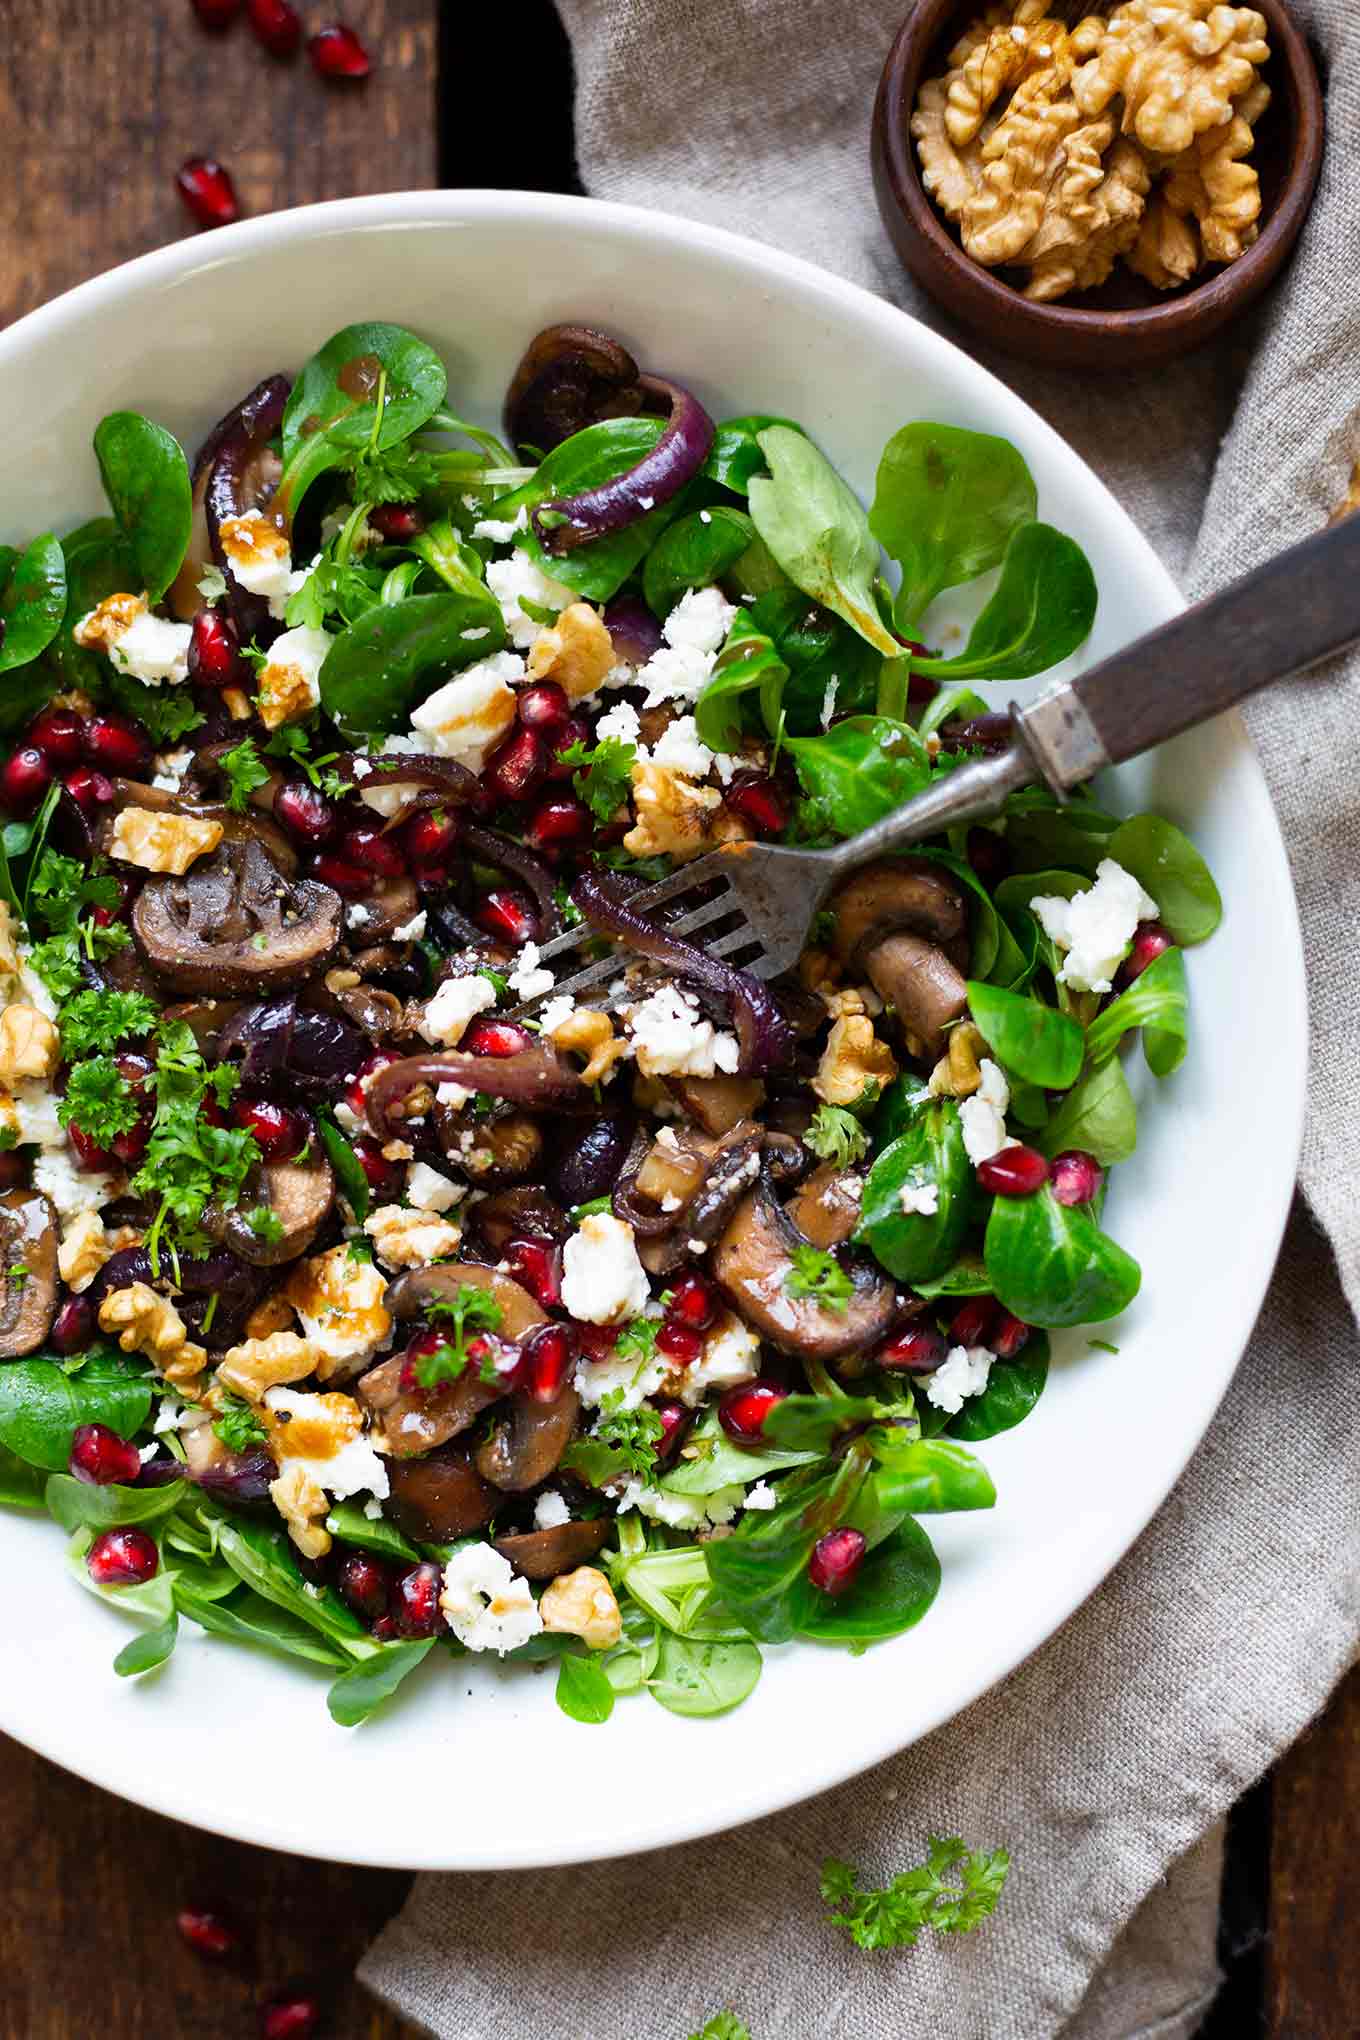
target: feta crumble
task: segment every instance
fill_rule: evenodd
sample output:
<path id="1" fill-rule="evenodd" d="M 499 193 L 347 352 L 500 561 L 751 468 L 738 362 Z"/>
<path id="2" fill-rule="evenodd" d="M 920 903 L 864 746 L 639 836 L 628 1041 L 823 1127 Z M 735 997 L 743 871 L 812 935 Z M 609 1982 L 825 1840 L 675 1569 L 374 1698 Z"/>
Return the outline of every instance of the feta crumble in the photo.
<path id="1" fill-rule="evenodd" d="M 419 940 L 425 935 L 427 923 L 427 911 L 420 910 L 408 920 L 393 930 L 393 941 L 411 940 Z"/>
<path id="2" fill-rule="evenodd" d="M 289 1419 L 289 1426 L 273 1435 L 281 1442 L 283 1462 L 289 1470 L 300 1469 L 335 1498 L 344 1499 L 365 1491 L 381 1500 L 389 1495 L 389 1478 L 385 1462 L 362 1432 L 345 1438 L 334 1452 L 321 1456 L 287 1454 L 287 1431 L 294 1422 L 305 1422 L 312 1436 L 323 1436 L 334 1429 L 328 1406 L 335 1398 L 278 1387 L 267 1389 L 264 1400 L 272 1415 Z"/>
<path id="3" fill-rule="evenodd" d="M 703 1017 L 697 999 L 675 984 L 662 984 L 643 1001 L 624 1010 L 623 1018 L 641 1070 L 645 1076 L 682 1075 L 707 1078 L 720 1072 L 735 1073 L 740 1063 L 740 1048 L 735 1036 L 719 1029 Z"/>
<path id="4" fill-rule="evenodd" d="M 412 728 L 423 748 L 454 759 L 479 774 L 489 754 L 507 733 L 515 717 L 515 697 L 508 682 L 524 678 L 524 661 L 514 653 L 503 650 L 473 664 L 437 689 L 411 716 Z M 373 805 L 372 795 L 365 790 L 364 798 Z"/>
<path id="5" fill-rule="evenodd" d="M 1069 900 L 1056 896 L 1036 896 L 1028 902 L 1048 937 L 1065 953 L 1057 979 L 1073 989 L 1102 994 L 1111 991 L 1114 974 L 1128 952 L 1139 922 L 1156 918 L 1159 908 L 1133 875 L 1108 857 L 1098 864 L 1095 883 Z"/>
<path id="6" fill-rule="evenodd" d="M 562 1301 L 570 1315 L 585 1322 L 603 1325 L 619 1323 L 642 1312 L 650 1299 L 648 1279 L 637 1254 L 632 1227 L 607 1212 L 588 1215 L 565 1245 L 563 1257 Z"/>
<path id="7" fill-rule="evenodd" d="M 143 608 L 110 647 L 110 655 L 117 669 L 148 686 L 182 683 L 187 677 L 187 661 L 192 626 L 166 621 Z"/>
<path id="8" fill-rule="evenodd" d="M 577 598 L 574 591 L 545 574 L 525 552 L 517 550 L 504 560 L 489 562 L 486 569 L 487 584 L 500 603 L 505 624 L 515 648 L 525 650 L 534 644 L 542 625 L 521 608 L 521 599 L 527 599 L 539 608 L 559 611 L 571 605 Z"/>
<path id="9" fill-rule="evenodd" d="M 465 1194 L 462 1186 L 423 1162 L 413 1162 L 407 1173 L 407 1196 L 411 1204 L 421 1210 L 442 1213 L 457 1204 Z"/>
<path id="10" fill-rule="evenodd" d="M 700 1405 L 710 1391 L 739 1385 L 755 1378 L 760 1373 L 760 1341 L 736 1314 L 729 1313 L 708 1333 L 700 1357 L 680 1374 L 679 1398 L 690 1408 Z"/>
<path id="11" fill-rule="evenodd" d="M 712 768 L 715 754 L 698 739 L 695 717 L 690 715 L 676 718 L 663 733 L 650 754 L 652 763 L 665 765 L 696 779 L 703 779 Z"/>
<path id="12" fill-rule="evenodd" d="M 986 1388 L 991 1368 L 996 1356 L 986 1347 L 965 1348 L 960 1345 L 951 1349 L 942 1364 L 927 1378 L 925 1389 L 928 1402 L 951 1415 L 960 1412 L 965 1400 L 980 1393 Z"/>
<path id="13" fill-rule="evenodd" d="M 536 1529 L 544 1530 L 562 1526 L 571 1520 L 570 1508 L 561 1493 L 554 1489 L 547 1489 L 537 1497 L 534 1510 L 534 1523 Z"/>
<path id="14" fill-rule="evenodd" d="M 747 1510 L 764 1511 L 772 1510 L 778 1506 L 778 1496 L 768 1482 L 762 1480 L 747 1490 L 744 1505 Z"/>
<path id="15" fill-rule="evenodd" d="M 671 1494 L 659 1488 L 632 1481 L 625 1487 L 617 1502 L 620 1515 L 634 1508 L 648 1519 L 678 1530 L 697 1530 L 730 1523 L 745 1501 L 745 1490 L 739 1485 L 724 1487 L 704 1496 Z"/>
<path id="16" fill-rule="evenodd" d="M 532 1000 L 553 989 L 555 981 L 552 971 L 539 965 L 540 951 L 538 944 L 530 941 L 525 943 L 508 975 L 508 985 L 522 1001 Z"/>
<path id="17" fill-rule="evenodd" d="M 453 1046 L 460 1040 L 467 1026 L 476 1015 L 495 1004 L 496 992 L 489 980 L 479 973 L 445 979 L 425 1006 L 417 1031 L 428 1041 L 438 1046 Z"/>
<path id="18" fill-rule="evenodd" d="M 527 1579 L 515 1576 L 509 1562 L 487 1542 L 477 1542 L 455 1552 L 446 1565 L 439 1603 L 456 1637 L 472 1652 L 494 1651 L 501 1656 L 521 1646 L 544 1628 Z"/>
<path id="19" fill-rule="evenodd" d="M 638 744 L 640 737 L 640 719 L 638 709 L 626 702 L 618 702 L 601 715 L 595 727 L 595 739 L 598 744 L 611 738 L 624 743 Z"/>
<path id="20" fill-rule="evenodd" d="M 993 1060 L 984 1057 L 979 1064 L 981 1081 L 978 1091 L 960 1103 L 959 1113 L 964 1145 L 970 1160 L 975 1166 L 997 1154 L 1009 1143 L 1004 1116 L 1010 1101 L 1009 1087 L 1003 1072 Z"/>
<path id="21" fill-rule="evenodd" d="M 899 1194 L 899 1202 L 904 1213 L 931 1216 L 937 1215 L 939 1207 L 939 1187 L 937 1183 L 926 1181 L 919 1171 L 914 1171 L 903 1184 Z"/>
<path id="22" fill-rule="evenodd" d="M 483 518 L 474 523 L 471 537 L 484 539 L 496 544 L 509 545 L 517 534 L 528 526 L 528 507 L 522 504 L 512 519 Z"/>

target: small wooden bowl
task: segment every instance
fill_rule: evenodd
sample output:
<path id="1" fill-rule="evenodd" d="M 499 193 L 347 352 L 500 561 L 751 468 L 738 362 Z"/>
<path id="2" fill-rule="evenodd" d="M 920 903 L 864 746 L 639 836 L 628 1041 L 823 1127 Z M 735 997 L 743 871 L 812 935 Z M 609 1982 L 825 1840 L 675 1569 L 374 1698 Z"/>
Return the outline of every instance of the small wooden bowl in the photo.
<path id="1" fill-rule="evenodd" d="M 1247 308 L 1272 283 L 1295 244 L 1314 195 L 1322 159 L 1325 125 L 1321 84 L 1305 39 L 1280 0 L 1251 0 L 1267 18 L 1272 53 L 1263 75 L 1272 88 L 1272 103 L 1259 121 L 1252 159 L 1260 172 L 1263 198 L 1259 239 L 1236 263 L 1212 268 L 1174 292 L 1160 293 L 1120 262 L 1104 287 L 1052 303 L 1030 301 L 999 272 L 984 268 L 963 251 L 957 234 L 924 190 L 910 120 L 921 80 L 942 73 L 946 53 L 968 22 L 984 10 L 979 0 L 916 0 L 889 53 L 878 89 L 872 131 L 872 165 L 880 214 L 902 262 L 938 303 L 1006 352 L 1053 365 L 1134 367 L 1158 363 L 1201 345 Z"/>

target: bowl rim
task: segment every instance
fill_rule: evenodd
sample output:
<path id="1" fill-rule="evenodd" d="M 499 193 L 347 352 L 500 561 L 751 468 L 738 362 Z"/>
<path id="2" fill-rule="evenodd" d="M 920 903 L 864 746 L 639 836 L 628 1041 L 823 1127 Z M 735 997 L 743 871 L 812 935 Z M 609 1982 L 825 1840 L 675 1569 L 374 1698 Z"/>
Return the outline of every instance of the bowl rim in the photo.
<path id="1" fill-rule="evenodd" d="M 1186 339 L 1203 328 L 1215 327 L 1268 286 L 1296 243 L 1314 198 L 1326 144 L 1325 102 L 1319 74 L 1304 34 L 1282 0 L 1253 0 L 1267 16 L 1276 56 L 1283 60 L 1292 132 L 1302 143 L 1267 223 L 1247 253 L 1202 282 L 1146 307 L 1092 308 L 1031 300 L 967 254 L 949 233 L 943 217 L 924 187 L 910 128 L 910 115 L 925 64 L 943 34 L 950 11 L 964 14 L 971 0 L 917 0 L 897 30 L 883 67 L 875 105 L 874 144 L 881 156 L 887 193 L 901 222 L 957 280 L 958 294 L 932 291 L 960 318 L 1003 316 L 1035 336 L 1063 334 L 1075 342 L 1118 337 L 1120 341 Z"/>
<path id="2" fill-rule="evenodd" d="M 334 1861 L 417 1870 L 513 1870 L 606 1859 L 722 1833 L 804 1802 L 902 1752 L 995 1688 L 1082 1607 L 1146 1529 L 1197 1450 L 1235 1372 L 1274 1270 L 1292 1198 L 1303 1129 L 1307 1029 L 1302 938 L 1286 854 L 1255 758 L 1247 758 L 1274 833 L 1283 915 L 1276 932 L 1279 976 L 1288 982 L 1297 1058 L 1274 1085 L 1281 1107 L 1280 1176 L 1255 1203 L 1256 1224 L 1271 1248 L 1240 1273 L 1231 1335 L 1155 1475 L 1141 1488 L 1136 1507 L 1074 1553 L 1060 1589 L 1036 1592 L 1021 1647 L 999 1657 L 984 1651 L 946 1683 L 906 1741 L 886 1713 L 873 1734 L 826 1746 L 787 1771 L 757 1766 L 755 1783 L 727 1798 L 717 1818 L 701 1799 L 640 1831 L 536 1840 L 530 1844 L 394 1844 L 358 1826 L 311 1840 L 276 1814 L 247 1814 L 208 1794 L 168 1802 L 160 1782 L 144 1770 L 130 1779 L 116 1760 L 117 1738 L 69 1737 L 47 1722 L 17 1724 L 0 1693 L 0 1728 L 79 1776 L 147 1808 L 241 1841 Z M 324 203 L 266 215 L 150 252 L 73 288 L 0 333 L 0 368 L 35 344 L 121 300 L 187 281 L 195 272 L 308 238 L 385 229 L 530 221 L 567 230 L 599 224 L 642 252 L 668 244 L 738 266 L 756 289 L 764 279 L 792 285 L 825 311 L 848 312 L 888 336 L 907 325 L 913 348 L 944 359 L 953 378 L 990 384 L 999 408 L 1012 410 L 1055 465 L 1072 464 L 1172 614 L 1184 601 L 1152 547 L 1098 475 L 1021 396 L 959 346 L 886 300 L 800 257 L 719 227 L 629 205 L 565 195 L 488 190 L 398 192 Z"/>

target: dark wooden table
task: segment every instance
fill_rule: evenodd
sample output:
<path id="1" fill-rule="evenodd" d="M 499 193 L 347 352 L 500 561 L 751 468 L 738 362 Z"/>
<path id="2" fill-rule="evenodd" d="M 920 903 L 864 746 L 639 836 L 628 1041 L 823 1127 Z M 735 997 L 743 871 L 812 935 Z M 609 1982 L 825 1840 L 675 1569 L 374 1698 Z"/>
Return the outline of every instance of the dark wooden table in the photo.
<path id="1" fill-rule="evenodd" d="M 88 276 L 187 231 L 172 175 L 188 153 L 216 154 L 230 165 L 247 212 L 398 188 L 506 183 L 545 189 L 577 190 L 572 148 L 569 56 L 549 0 L 524 0 L 477 12 L 435 0 L 351 0 L 350 14 L 378 61 L 361 87 L 323 86 L 302 56 L 284 64 L 266 58 L 241 22 L 224 38 L 202 32 L 187 0 L 0 0 L 0 139 L 0 326 Z M 0 1796 L 0 1856 L 10 1866 L 0 1922 L 0 2040 L 128 2040 L 140 2035 L 229 2040 L 254 2032 L 253 2002 L 288 1979 L 307 1979 L 325 1994 L 334 2040 L 394 2040 L 413 2031 L 376 2008 L 352 1980 L 354 1960 L 408 1890 L 404 1873 L 349 1870 L 228 1843 L 131 1808 L 6 1742 Z M 1351 1836 L 1360 1812 L 1360 1674 L 1323 1720 L 1234 1815 L 1221 1937 L 1230 1982 L 1207 2030 L 1214 2040 L 1354 2040 L 1360 2033 L 1360 1858 Z M 207 1968 L 180 1945 L 171 1921 L 177 1906 L 219 1893 L 250 1923 L 249 1953 L 227 1969 Z M 189 1725 L 174 1761 L 212 1761 Z"/>

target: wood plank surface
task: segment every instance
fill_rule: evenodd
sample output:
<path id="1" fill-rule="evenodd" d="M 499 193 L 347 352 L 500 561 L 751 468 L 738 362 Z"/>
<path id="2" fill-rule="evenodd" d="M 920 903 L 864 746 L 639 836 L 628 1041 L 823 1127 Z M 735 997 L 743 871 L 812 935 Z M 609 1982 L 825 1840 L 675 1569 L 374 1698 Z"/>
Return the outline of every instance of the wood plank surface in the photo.
<path id="1" fill-rule="evenodd" d="M 1360 1819 L 1360 1672 L 1357 1668 L 1345 1683 L 1328 1711 L 1277 1766 L 1273 1778 L 1269 1937 L 1267 1947 L 1265 2027 L 1270 2040 L 1354 2040 L 1360 2033 L 1360 1856 L 1355 1833 Z"/>

